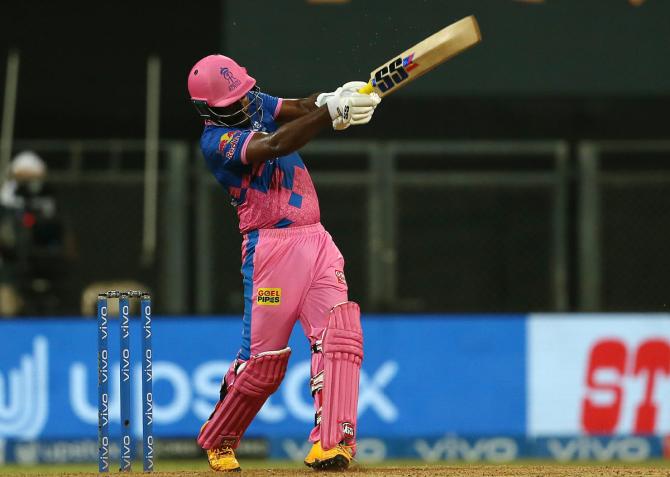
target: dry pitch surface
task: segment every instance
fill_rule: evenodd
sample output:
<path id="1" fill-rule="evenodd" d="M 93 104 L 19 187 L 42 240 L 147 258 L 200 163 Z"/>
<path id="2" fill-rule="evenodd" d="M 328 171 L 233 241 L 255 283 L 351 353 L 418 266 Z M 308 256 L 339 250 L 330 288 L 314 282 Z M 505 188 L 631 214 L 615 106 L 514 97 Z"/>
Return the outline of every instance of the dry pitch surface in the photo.
<path id="1" fill-rule="evenodd" d="M 331 476 L 342 476 L 349 475 L 365 477 L 400 476 L 416 477 L 433 476 L 466 477 L 578 477 L 602 477 L 606 476 L 623 477 L 633 476 L 646 477 L 670 477 L 670 463 L 666 461 L 657 461 L 640 464 L 561 464 L 530 461 L 511 465 L 475 464 L 456 463 L 452 464 L 435 464 L 427 465 L 412 461 L 393 461 L 382 464 L 357 465 L 345 473 L 335 472 L 317 473 L 296 463 L 280 461 L 242 461 L 244 471 L 240 474 L 216 474 L 207 468 L 206 462 L 198 461 L 182 461 L 180 462 L 158 462 L 152 477 L 174 477 L 179 476 L 192 477 L 226 475 L 246 477 Z M 61 466 L 40 466 L 34 467 L 0 466 L 0 476 L 36 475 L 85 476 L 97 476 L 94 465 L 65 465 Z M 141 464 L 134 467 L 141 470 Z"/>

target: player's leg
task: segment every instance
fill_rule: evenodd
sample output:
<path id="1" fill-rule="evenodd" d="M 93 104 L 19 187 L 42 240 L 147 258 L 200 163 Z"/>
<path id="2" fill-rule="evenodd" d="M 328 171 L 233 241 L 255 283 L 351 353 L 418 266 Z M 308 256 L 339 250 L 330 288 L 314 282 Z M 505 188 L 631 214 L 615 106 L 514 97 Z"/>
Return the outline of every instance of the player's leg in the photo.
<path id="1" fill-rule="evenodd" d="M 202 426 L 197 442 L 206 450 L 211 469 L 218 471 L 238 471 L 240 467 L 234 453 L 245 431 L 266 400 L 277 388 L 283 379 L 291 349 L 287 347 L 277 351 L 271 351 L 255 355 L 245 362 L 236 362 L 224 379 L 221 390 L 220 399 L 208 421 Z"/>
<path id="2" fill-rule="evenodd" d="M 291 350 L 286 346 L 303 298 L 309 276 L 309 268 L 292 254 L 290 244 L 282 240 L 268 240 L 260 231 L 247 234 L 243 246 L 243 273 L 245 305 L 242 345 L 237 357 L 223 380 L 219 400 L 214 411 L 201 430 L 197 441 L 208 453 L 210 464 L 215 470 L 234 470 L 239 467 L 233 452 L 250 423 L 267 399 L 277 388 L 283 379 Z"/>
<path id="3" fill-rule="evenodd" d="M 310 435 L 310 440 L 314 443 L 305 460 L 305 464 L 318 470 L 346 468 L 356 452 L 357 412 L 359 378 L 360 368 L 363 356 L 363 344 L 359 306 L 354 302 L 345 302 L 334 307 L 329 314 L 328 324 L 321 340 L 317 340 L 313 348 L 315 357 L 311 385 L 316 409 L 315 426 Z"/>
<path id="4" fill-rule="evenodd" d="M 304 462 L 309 466 L 318 469 L 346 468 L 355 452 L 356 418 L 360 364 L 363 355 L 359 308 L 357 304 L 347 301 L 347 286 L 343 271 L 344 260 L 327 233 L 316 278 L 307 293 L 301 312 L 301 323 L 312 347 L 312 373 L 311 388 L 315 406 L 315 425 L 310 435 L 310 441 L 315 443 Z"/>

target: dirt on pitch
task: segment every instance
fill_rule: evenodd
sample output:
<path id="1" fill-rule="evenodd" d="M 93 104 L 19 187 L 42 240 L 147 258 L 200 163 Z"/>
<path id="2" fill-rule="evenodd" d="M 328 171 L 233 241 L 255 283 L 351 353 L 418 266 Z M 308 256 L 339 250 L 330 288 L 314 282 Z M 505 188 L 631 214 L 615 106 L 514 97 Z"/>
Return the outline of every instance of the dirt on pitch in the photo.
<path id="1" fill-rule="evenodd" d="M 269 477 L 312 476 L 321 475 L 336 476 L 359 475 L 367 477 L 403 476 L 414 477 L 440 476 L 459 477 L 574 477 L 603 477 L 607 476 L 624 477 L 632 476 L 647 477 L 670 477 L 670 468 L 641 467 L 614 465 L 545 465 L 487 465 L 443 466 L 389 467 L 357 466 L 345 472 L 317 472 L 307 469 L 257 469 L 247 470 L 240 473 L 223 474 L 206 471 L 154 472 L 151 477 L 213 477 L 217 475 L 238 475 L 242 477 Z M 56 475 L 78 477 L 99 475 L 95 473 L 73 473 Z"/>

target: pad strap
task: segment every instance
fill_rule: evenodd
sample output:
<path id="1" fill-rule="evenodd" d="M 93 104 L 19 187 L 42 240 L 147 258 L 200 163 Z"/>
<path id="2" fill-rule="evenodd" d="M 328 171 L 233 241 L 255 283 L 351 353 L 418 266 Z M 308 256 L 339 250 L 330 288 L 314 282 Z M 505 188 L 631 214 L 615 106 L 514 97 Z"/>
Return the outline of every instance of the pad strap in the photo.
<path id="1" fill-rule="evenodd" d="M 248 361 L 238 368 L 238 374 L 232 385 L 228 388 L 224 399 L 218 403 L 213 414 L 201 431 L 197 441 L 203 449 L 210 449 L 224 446 L 236 448 L 245 431 L 270 395 L 275 392 L 284 377 L 291 351 L 288 347 L 281 350 L 262 353 L 251 357 Z"/>
<path id="2" fill-rule="evenodd" d="M 323 389 L 324 381 L 324 372 L 322 371 L 310 379 L 310 387 L 312 396 L 316 395 L 315 394 Z"/>

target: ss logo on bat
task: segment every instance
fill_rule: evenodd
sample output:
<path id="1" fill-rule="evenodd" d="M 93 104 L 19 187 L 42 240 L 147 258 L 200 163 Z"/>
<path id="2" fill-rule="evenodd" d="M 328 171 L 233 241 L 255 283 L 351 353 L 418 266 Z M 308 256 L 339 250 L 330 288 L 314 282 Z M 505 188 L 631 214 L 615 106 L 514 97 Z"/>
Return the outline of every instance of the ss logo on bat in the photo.
<path id="1" fill-rule="evenodd" d="M 393 60 L 387 65 L 382 67 L 374 73 L 373 85 L 377 87 L 381 92 L 385 92 L 394 87 L 409 77 L 408 71 L 419 65 L 413 62 L 414 54 L 412 54 L 405 58 L 399 57 Z"/>

